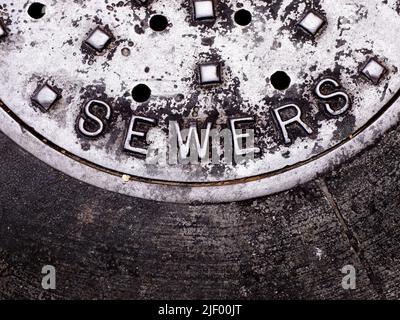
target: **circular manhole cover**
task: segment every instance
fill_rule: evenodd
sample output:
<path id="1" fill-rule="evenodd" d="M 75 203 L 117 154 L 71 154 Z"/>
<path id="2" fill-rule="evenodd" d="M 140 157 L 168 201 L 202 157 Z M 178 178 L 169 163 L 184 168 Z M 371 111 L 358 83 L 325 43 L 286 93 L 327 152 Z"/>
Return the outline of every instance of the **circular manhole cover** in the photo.
<path id="1" fill-rule="evenodd" d="M 400 77 L 400 43 L 397 38 L 400 31 L 399 2 L 395 0 L 381 1 L 362 0 L 330 1 L 195 0 L 75 1 L 43 0 L 0 3 L 0 100 L 0 129 L 27 150 L 57 169 L 97 186 L 129 195 L 164 201 L 188 202 L 195 201 L 209 202 L 232 201 L 265 195 L 284 190 L 306 181 L 357 152 L 398 120 Z"/>

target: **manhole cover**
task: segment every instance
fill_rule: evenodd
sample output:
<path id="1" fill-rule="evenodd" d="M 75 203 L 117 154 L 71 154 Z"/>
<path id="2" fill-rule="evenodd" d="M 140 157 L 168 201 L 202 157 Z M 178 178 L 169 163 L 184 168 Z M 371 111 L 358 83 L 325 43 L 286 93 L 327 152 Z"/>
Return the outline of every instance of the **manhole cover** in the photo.
<path id="1" fill-rule="evenodd" d="M 191 0 L 79 1 L 44 0 L 0 3 L 0 100 L 0 129 L 27 150 L 57 169 L 97 186 L 129 195 L 164 201 L 189 202 L 193 201 L 212 202 L 241 200 L 282 191 L 310 179 L 357 152 L 398 120 L 400 76 L 400 43 L 397 39 L 400 31 L 399 0 L 282 1 Z"/>

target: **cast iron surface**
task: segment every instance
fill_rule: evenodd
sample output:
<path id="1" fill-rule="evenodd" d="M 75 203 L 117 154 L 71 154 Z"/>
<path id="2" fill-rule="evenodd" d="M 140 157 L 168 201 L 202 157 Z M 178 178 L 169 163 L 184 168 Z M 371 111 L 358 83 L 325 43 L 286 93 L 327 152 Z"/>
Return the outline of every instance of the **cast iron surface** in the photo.
<path id="1" fill-rule="evenodd" d="M 399 1 L 334 1 L 303 1 L 249 1 L 245 7 L 253 12 L 253 24 L 246 29 L 234 25 L 231 19 L 234 10 L 222 0 L 222 19 L 215 25 L 192 24 L 189 9 L 176 0 L 169 8 L 162 0 L 152 2 L 144 9 L 128 1 L 46 1 L 48 11 L 44 19 L 34 22 L 24 16 L 28 7 L 15 2 L 0 5 L 1 25 L 7 32 L 0 42 L 1 57 L 0 107 L 0 298 L 59 299 L 107 298 L 138 299 L 345 299 L 400 299 L 400 245 L 400 159 L 400 131 L 397 127 L 400 105 L 397 100 L 399 56 L 397 36 Z M 81 161 L 86 158 L 104 167 L 124 167 L 117 173 L 134 173 L 143 178 L 171 178 L 177 182 L 215 183 L 225 179 L 252 176 L 260 167 L 236 172 L 200 171 L 191 176 L 181 168 L 169 168 L 174 175 L 142 167 L 139 160 L 122 153 L 121 146 L 127 123 L 132 114 L 147 116 L 180 115 L 183 123 L 196 119 L 201 123 L 210 118 L 226 123 L 230 115 L 238 116 L 243 111 L 255 111 L 268 156 L 277 160 L 263 163 L 276 168 L 321 154 L 332 145 L 349 141 L 328 156 L 308 164 L 307 171 L 300 167 L 272 183 L 256 183 L 225 189 L 216 184 L 208 192 L 192 194 L 190 189 L 143 185 L 141 180 L 131 180 Z M 266 111 L 270 105 L 296 98 L 307 115 L 305 119 L 320 129 L 309 137 L 300 134 L 291 147 L 277 147 L 278 136 Z M 116 117 L 105 137 L 87 142 L 73 130 L 86 101 L 100 97 L 113 106 Z M 352 108 L 343 119 L 327 119 L 313 93 L 315 81 L 326 76 L 338 79 L 353 99 Z M 220 90 L 210 87 L 199 89 L 195 72 L 197 63 L 210 59 L 223 59 L 224 82 Z M 312 42 L 305 34 L 292 34 L 296 23 L 310 8 L 327 18 L 327 23 Z M 99 55 L 82 48 L 82 42 L 97 25 L 115 36 L 107 54 Z M 287 67 L 295 85 L 286 92 L 276 93 L 269 84 L 270 74 L 293 56 L 297 54 L 302 67 L 289 60 Z M 31 103 L 32 94 L 46 81 L 63 95 L 48 113 Z M 126 194 L 167 201 L 188 202 L 195 200 L 214 202 L 241 199 L 279 191 L 297 185 L 292 190 L 250 200 L 221 204 L 178 204 L 150 201 L 104 190 L 111 189 Z M 252 69 L 256 65 L 240 55 L 250 46 L 256 60 L 261 54 L 259 44 L 270 43 L 268 53 L 275 57 L 271 66 L 262 64 L 262 72 Z M 153 96 L 149 103 L 134 104 L 129 92 L 139 80 L 152 86 Z M 387 69 L 382 79 L 372 82 L 359 73 L 371 57 Z M 148 30 L 148 20 L 156 13 L 164 13 L 171 21 L 166 32 L 157 35 Z M 54 265 L 57 273 L 57 288 L 52 291 L 43 291 L 41 270 L 44 265 Z M 356 290 L 344 290 L 341 285 L 344 265 L 353 265 L 357 272 Z M 134 74 L 128 61 L 140 57 L 144 59 Z M 318 146 L 311 151 L 293 152 L 308 144 Z M 175 54 L 169 55 L 172 39 L 178 43 Z M 56 27 L 52 19 L 65 23 L 65 28 Z M 243 7 L 240 2 L 231 0 L 235 10 Z M 249 37 L 257 32 L 266 36 L 262 39 Z M 173 67 L 177 59 L 183 65 L 179 70 Z M 199 61 L 185 47 L 189 43 Z M 182 41 L 187 27 L 191 36 Z M 347 33 L 354 26 L 357 37 Z M 193 37 L 198 34 L 206 35 L 206 40 Z M 77 12 L 86 18 L 73 19 Z M 241 49 L 234 52 L 232 42 Z M 265 104 L 253 109 L 260 100 Z M 52 41 L 52 49 L 43 50 Z M 268 11 L 268 20 L 261 13 Z M 159 46 L 157 51 L 150 40 Z M 361 154 L 353 155 L 368 146 Z"/>
<path id="2" fill-rule="evenodd" d="M 308 181 L 366 146 L 398 119 L 396 99 L 399 87 L 399 43 L 395 41 L 399 28 L 399 6 L 397 1 L 337 1 L 334 6 L 330 1 L 281 1 L 272 3 L 258 0 L 215 2 L 215 18 L 210 21 L 195 21 L 192 1 L 152 1 L 140 7 L 136 1 L 67 1 L 43 1 L 47 10 L 43 17 L 35 19 L 28 16 L 30 2 L 1 4 L 1 24 L 4 31 L 0 44 L 2 77 L 0 83 L 0 125 L 4 133 L 30 152 L 55 168 L 89 183 L 125 194 L 151 199 L 176 202 L 222 202 L 245 199 L 281 191 Z M 137 116 L 151 118 L 158 124 L 147 133 L 148 149 L 163 153 L 168 126 L 177 120 L 183 128 L 195 122 L 199 129 L 209 123 L 219 130 L 229 127 L 230 120 L 237 118 L 252 119 L 256 145 L 262 151 L 254 159 L 241 164 L 223 162 L 194 165 L 150 164 L 142 158 L 126 150 L 129 123 Z M 89 137 L 77 129 L 81 121 L 86 122 L 86 129 L 93 132 L 98 127 L 81 112 L 93 100 L 110 105 L 110 116 L 105 116 L 102 109 L 94 111 L 98 117 L 106 117 L 101 136 Z M 203 86 L 199 74 L 202 64 L 219 64 L 220 78 L 213 86 Z M 283 69 L 292 78 L 288 89 L 279 90 L 272 84 L 272 74 Z M 148 100 L 137 102 L 131 93 L 133 87 L 141 83 L 147 84 L 153 92 Z M 234 22 L 235 12 L 245 9 L 252 14 L 252 22 L 245 27 Z M 151 21 L 157 13 L 164 15 L 169 22 L 163 32 L 152 30 Z M 297 111 L 300 117 L 286 137 L 282 121 L 293 118 Z M 98 46 L 98 32 L 107 38 L 104 47 Z M 309 28 L 316 18 L 322 23 L 314 32 Z M 40 105 L 41 96 L 52 101 Z M 303 21 L 308 21 L 308 33 L 302 25 Z"/>

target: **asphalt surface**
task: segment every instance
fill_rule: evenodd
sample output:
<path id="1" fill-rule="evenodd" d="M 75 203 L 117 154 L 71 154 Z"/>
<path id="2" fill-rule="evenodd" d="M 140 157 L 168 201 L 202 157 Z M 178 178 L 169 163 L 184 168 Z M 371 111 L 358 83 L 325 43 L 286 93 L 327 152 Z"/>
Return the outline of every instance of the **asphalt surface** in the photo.
<path id="1" fill-rule="evenodd" d="M 54 170 L 20 149 L 6 137 L 0 133 L 0 298 L 58 299 L 107 298 L 138 299 L 329 299 L 361 298 L 400 299 L 400 228 L 400 178 L 400 129 L 395 129 L 386 135 L 379 143 L 328 175 L 288 192 L 256 200 L 220 205 L 182 205 L 159 203 L 126 197 L 87 185 Z M 57 272 L 57 290 L 45 291 L 41 286 L 43 265 L 53 265 Z M 352 264 L 357 270 L 356 290 L 342 289 L 342 266 Z"/>

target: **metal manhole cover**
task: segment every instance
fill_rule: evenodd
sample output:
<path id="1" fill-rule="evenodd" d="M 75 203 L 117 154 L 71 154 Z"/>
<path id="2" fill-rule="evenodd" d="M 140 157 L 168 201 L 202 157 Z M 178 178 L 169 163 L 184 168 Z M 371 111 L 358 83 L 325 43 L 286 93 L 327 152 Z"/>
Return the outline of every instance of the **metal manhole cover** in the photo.
<path id="1" fill-rule="evenodd" d="M 397 39 L 400 29 L 400 4 L 398 0 L 294 1 L 229 0 L 79 1 L 44 0 L 0 3 L 0 100 L 0 129 L 27 150 L 57 169 L 97 186 L 129 195 L 164 201 L 189 202 L 216 202 L 246 199 L 284 190 L 306 181 L 357 152 L 398 120 L 400 77 L 400 43 Z"/>

